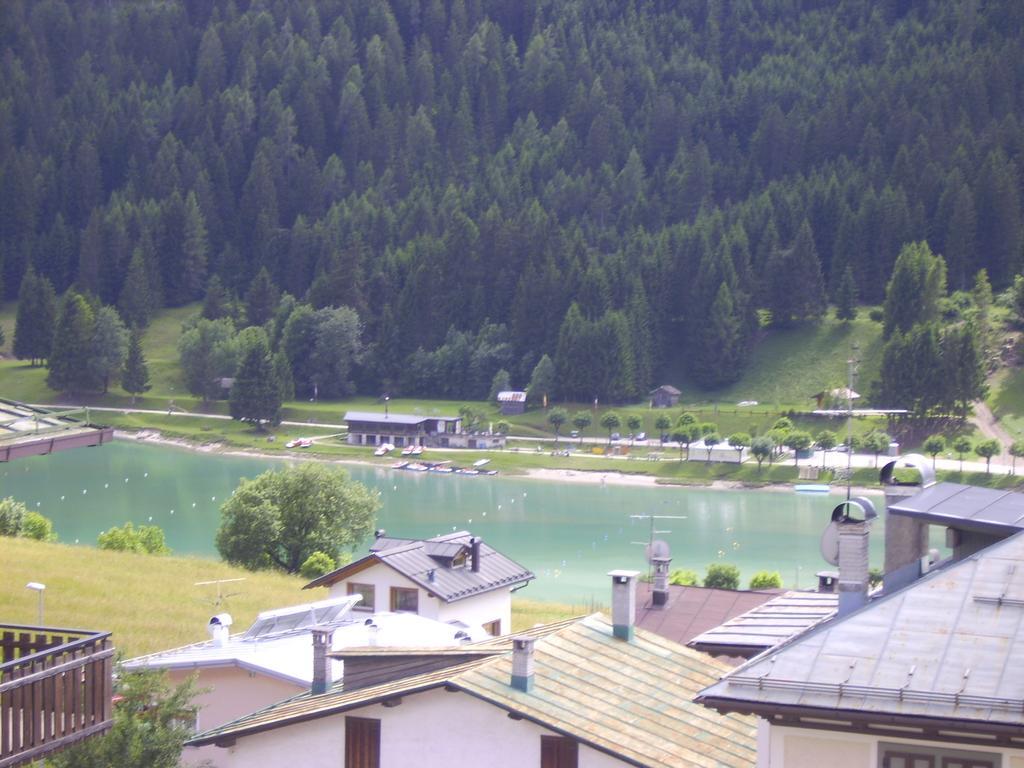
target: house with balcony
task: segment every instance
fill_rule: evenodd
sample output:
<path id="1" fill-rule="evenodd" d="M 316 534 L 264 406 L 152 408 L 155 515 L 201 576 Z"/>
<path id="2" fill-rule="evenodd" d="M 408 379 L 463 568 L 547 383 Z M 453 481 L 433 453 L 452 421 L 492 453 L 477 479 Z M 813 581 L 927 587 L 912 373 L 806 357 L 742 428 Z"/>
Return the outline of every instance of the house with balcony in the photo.
<path id="1" fill-rule="evenodd" d="M 497 768 L 597 768 L 707 766 L 746 768 L 754 764 L 756 748 L 754 721 L 746 716 L 717 714 L 692 703 L 693 694 L 729 669 L 715 660 L 634 626 L 636 572 L 613 571 L 612 618 L 599 614 L 537 627 L 516 635 L 450 649 L 349 649 L 332 655 L 345 660 L 342 681 L 281 702 L 194 738 L 190 744 L 219 746 L 216 763 L 223 768 L 289 765 L 298 754 L 309 765 L 344 765 L 348 768 L 440 768 L 473 762 Z"/>
<path id="2" fill-rule="evenodd" d="M 424 540 L 389 537 L 382 530 L 377 533 L 368 555 L 311 581 L 303 588 L 328 587 L 331 598 L 359 595 L 361 599 L 354 610 L 368 613 L 379 610 L 413 613 L 443 622 L 460 621 L 470 626 L 481 626 L 493 636 L 508 632 L 511 625 L 511 594 L 535 578 L 532 572 L 464 530 Z"/>

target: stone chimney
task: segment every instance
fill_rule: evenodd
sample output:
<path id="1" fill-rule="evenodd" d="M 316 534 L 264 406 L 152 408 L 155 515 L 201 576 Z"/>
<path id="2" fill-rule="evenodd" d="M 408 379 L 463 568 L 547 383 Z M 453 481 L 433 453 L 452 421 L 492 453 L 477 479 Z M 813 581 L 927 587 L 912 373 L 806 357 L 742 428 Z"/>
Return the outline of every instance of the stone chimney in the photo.
<path id="1" fill-rule="evenodd" d="M 671 562 L 671 558 L 663 558 L 652 555 L 651 562 L 653 569 L 653 582 L 652 603 L 654 607 L 661 608 L 667 604 L 669 596 L 669 567 Z"/>
<path id="2" fill-rule="evenodd" d="M 835 526 L 838 573 L 838 601 L 837 616 L 844 616 L 866 605 L 869 583 L 869 537 L 871 521 L 877 517 L 873 503 L 865 497 L 855 497 L 838 505 L 833 512 L 831 526 Z M 853 517 L 859 510 L 863 515 L 863 520 Z"/>
<path id="3" fill-rule="evenodd" d="M 635 628 L 636 600 L 636 591 L 638 571 L 622 570 L 613 570 L 607 574 L 612 577 L 612 610 L 613 632 L 615 637 L 628 641 L 633 640 Z"/>
<path id="4" fill-rule="evenodd" d="M 331 647 L 332 630 L 315 629 L 311 630 L 313 646 L 313 676 L 311 688 L 311 693 L 317 695 L 325 693 L 330 683 L 330 661 L 327 654 Z"/>
<path id="5" fill-rule="evenodd" d="M 475 536 L 470 538 L 471 558 L 471 568 L 472 572 L 479 572 L 481 565 L 481 539 Z"/>
<path id="6" fill-rule="evenodd" d="M 928 524 L 916 518 L 892 513 L 891 508 L 935 483 L 935 476 L 930 464 L 923 456 L 912 454 L 886 463 L 880 471 L 880 481 L 884 488 L 886 509 L 885 530 L 884 589 L 886 593 L 894 592 L 919 578 L 925 572 L 927 563 L 929 528 Z M 918 483 L 898 479 L 896 472 L 901 468 L 917 471 L 920 479 Z"/>
<path id="7" fill-rule="evenodd" d="M 528 693 L 533 687 L 534 663 L 534 649 L 535 639 L 528 636 L 517 636 L 512 638 L 513 646 L 512 671 L 510 684 L 513 688 Z"/>

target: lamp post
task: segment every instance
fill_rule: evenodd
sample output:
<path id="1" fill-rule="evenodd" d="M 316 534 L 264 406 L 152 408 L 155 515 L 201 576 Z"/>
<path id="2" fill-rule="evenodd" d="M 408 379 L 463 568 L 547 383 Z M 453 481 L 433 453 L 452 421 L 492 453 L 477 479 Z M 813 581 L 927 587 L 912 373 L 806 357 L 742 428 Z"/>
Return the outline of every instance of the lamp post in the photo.
<path id="1" fill-rule="evenodd" d="M 44 620 L 44 593 L 47 585 L 37 582 L 30 582 L 26 585 L 26 589 L 36 591 L 38 595 L 38 622 L 39 626 L 43 626 Z"/>

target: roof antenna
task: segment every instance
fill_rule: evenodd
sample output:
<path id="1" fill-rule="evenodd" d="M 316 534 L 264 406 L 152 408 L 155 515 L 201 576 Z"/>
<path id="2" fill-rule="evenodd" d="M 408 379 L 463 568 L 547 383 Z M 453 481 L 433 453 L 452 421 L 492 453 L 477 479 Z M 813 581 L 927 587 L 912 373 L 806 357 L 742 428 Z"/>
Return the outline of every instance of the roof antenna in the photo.
<path id="1" fill-rule="evenodd" d="M 853 393 L 858 373 L 859 361 L 859 343 L 854 341 L 851 346 L 851 356 L 848 360 L 847 405 L 847 484 L 846 495 L 847 501 L 851 500 L 852 472 L 852 455 L 853 451 L 852 440 Z"/>
<path id="2" fill-rule="evenodd" d="M 629 542 L 633 544 L 645 546 L 645 552 L 648 562 L 648 580 L 653 579 L 651 555 L 654 550 L 655 539 L 654 538 L 655 534 L 669 534 L 673 532 L 669 530 L 655 530 L 655 520 L 674 519 L 686 520 L 687 516 L 644 514 L 634 514 L 629 516 L 632 519 L 647 519 L 650 523 L 650 527 L 649 538 L 647 542 Z"/>
<path id="3" fill-rule="evenodd" d="M 217 589 L 216 597 L 212 598 L 200 598 L 201 601 L 211 605 L 218 611 L 228 598 L 243 594 L 243 592 L 235 592 L 224 594 L 222 588 L 222 584 L 245 581 L 246 577 L 214 580 L 196 582 L 193 586 L 199 586 L 216 585 Z"/>

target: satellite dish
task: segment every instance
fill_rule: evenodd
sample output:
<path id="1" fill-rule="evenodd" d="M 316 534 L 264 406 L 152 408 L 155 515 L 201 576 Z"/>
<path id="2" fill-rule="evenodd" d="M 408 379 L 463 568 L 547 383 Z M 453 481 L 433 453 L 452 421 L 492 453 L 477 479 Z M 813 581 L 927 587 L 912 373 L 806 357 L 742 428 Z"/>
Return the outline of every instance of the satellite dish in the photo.
<path id="1" fill-rule="evenodd" d="M 820 549 L 823 559 L 827 562 L 832 565 L 838 566 L 839 556 L 839 525 L 837 521 L 832 521 L 823 531 L 820 542 Z"/>
<path id="2" fill-rule="evenodd" d="M 660 540 L 654 540 L 651 544 L 645 547 L 648 561 L 652 561 L 656 559 L 666 560 L 671 559 L 670 548 L 666 541 Z"/>

